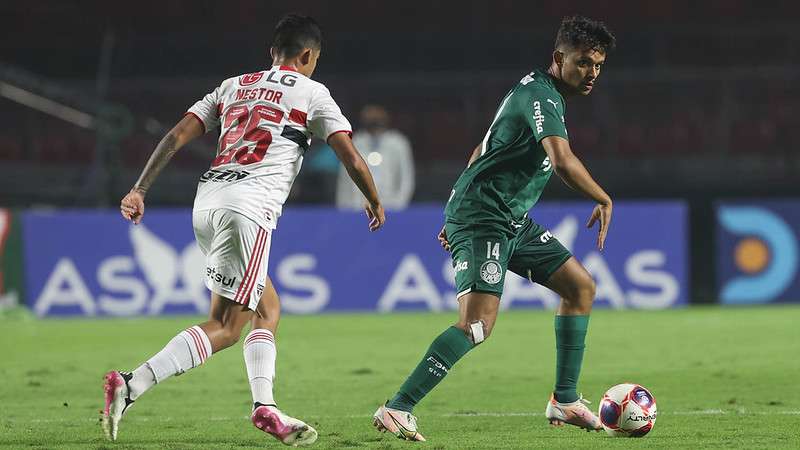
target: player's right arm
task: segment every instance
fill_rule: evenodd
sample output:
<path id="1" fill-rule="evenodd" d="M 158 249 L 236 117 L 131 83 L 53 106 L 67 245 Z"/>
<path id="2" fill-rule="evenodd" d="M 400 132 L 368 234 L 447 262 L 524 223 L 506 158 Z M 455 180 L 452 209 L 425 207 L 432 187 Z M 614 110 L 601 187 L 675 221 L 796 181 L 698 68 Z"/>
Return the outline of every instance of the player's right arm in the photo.
<path id="1" fill-rule="evenodd" d="M 144 197 L 158 175 L 178 150 L 192 140 L 219 125 L 219 106 L 220 86 L 206 95 L 192 106 L 183 117 L 164 137 L 156 147 L 136 183 L 128 194 L 122 199 L 120 208 L 124 218 L 136 224 L 141 222 L 144 211 Z"/>
<path id="2" fill-rule="evenodd" d="M 597 246 L 599 250 L 603 249 L 612 213 L 612 199 L 593 178 L 583 164 L 572 151 L 567 140 L 559 136 L 547 136 L 540 141 L 549 158 L 554 171 L 569 187 L 592 199 L 597 203 L 587 224 L 589 228 L 593 226 L 595 222 L 599 222 L 600 227 L 598 235 Z"/>
<path id="3" fill-rule="evenodd" d="M 367 200 L 366 211 L 370 219 L 369 227 L 372 232 L 381 227 L 385 221 L 385 215 L 384 210 L 380 202 L 374 181 L 366 163 L 354 146 L 348 133 L 342 132 L 337 132 L 328 137 L 328 144 L 334 151 L 337 157 L 342 163 L 350 177 Z"/>
<path id="4" fill-rule="evenodd" d="M 122 216 L 137 225 L 141 222 L 144 212 L 144 198 L 151 185 L 176 152 L 187 143 L 204 133 L 204 125 L 194 116 L 187 113 L 162 139 L 156 147 L 145 166 L 139 178 L 128 194 L 121 201 L 120 209 Z"/>
<path id="5" fill-rule="evenodd" d="M 536 141 L 542 145 L 553 169 L 568 186 L 597 202 L 586 227 L 592 227 L 595 222 L 599 222 L 599 229 L 597 241 L 597 247 L 602 251 L 610 222 L 612 211 L 612 203 L 610 197 L 591 176 L 582 163 L 571 150 L 563 118 L 564 112 L 563 98 L 553 90 L 532 86 L 521 99 L 525 109 L 524 116 L 534 135 Z"/>

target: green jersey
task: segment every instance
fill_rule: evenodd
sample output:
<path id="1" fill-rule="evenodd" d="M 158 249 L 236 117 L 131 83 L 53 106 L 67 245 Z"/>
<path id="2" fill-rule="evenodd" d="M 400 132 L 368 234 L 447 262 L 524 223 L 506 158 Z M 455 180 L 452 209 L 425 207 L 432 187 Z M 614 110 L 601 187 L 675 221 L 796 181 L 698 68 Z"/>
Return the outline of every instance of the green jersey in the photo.
<path id="1" fill-rule="evenodd" d="M 556 89 L 553 78 L 544 70 L 535 70 L 523 78 L 503 99 L 481 146 L 481 155 L 461 175 L 455 185 L 445 210 L 447 221 L 463 223 L 480 223 L 519 224 L 538 200 L 552 173 L 552 167 L 540 140 L 548 136 L 568 137 L 564 121 L 565 106 L 563 97 Z"/>

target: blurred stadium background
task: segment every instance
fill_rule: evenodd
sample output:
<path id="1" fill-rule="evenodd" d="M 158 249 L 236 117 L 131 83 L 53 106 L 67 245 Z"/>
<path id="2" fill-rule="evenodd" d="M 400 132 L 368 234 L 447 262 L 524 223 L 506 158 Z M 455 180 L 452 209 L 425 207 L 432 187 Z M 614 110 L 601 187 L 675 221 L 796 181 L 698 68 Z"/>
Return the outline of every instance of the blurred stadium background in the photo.
<path id="1" fill-rule="evenodd" d="M 720 288 L 741 269 L 751 279 L 770 266 L 777 248 L 796 248 L 798 204 L 790 199 L 800 196 L 800 127 L 795 113 L 800 105 L 800 41 L 796 6 L 793 2 L 730 0 L 647 5 L 632 1 L 600 3 L 431 2 L 422 9 L 413 5 L 310 1 L 294 4 L 275 2 L 144 2 L 132 9 L 95 2 L 6 3 L 0 9 L 4 19 L 0 73 L 0 202 L 12 214 L 4 225 L 3 292 L 19 291 L 21 304 L 36 301 L 36 286 L 24 286 L 25 267 L 43 264 L 35 259 L 19 263 L 25 215 L 48 208 L 114 208 L 135 179 L 155 144 L 188 107 L 229 75 L 258 70 L 268 64 L 267 49 L 275 21 L 285 12 L 296 10 L 314 15 L 323 26 L 326 47 L 315 77 L 326 84 L 358 130 L 358 110 L 367 103 L 385 105 L 395 126 L 410 139 L 416 166 L 414 204 L 442 205 L 474 144 L 480 141 L 502 94 L 530 68 L 547 64 L 560 16 L 576 12 L 605 19 L 618 38 L 618 49 L 610 57 L 597 89 L 590 98 L 570 102 L 567 120 L 573 148 L 617 201 L 667 199 L 685 204 L 685 232 L 660 236 L 638 233 L 665 246 L 685 246 L 683 298 L 696 302 L 717 302 Z M 179 153 L 148 198 L 150 207 L 189 208 L 199 175 L 208 167 L 216 139 L 210 135 Z M 288 207 L 333 205 L 337 167 L 330 151 L 319 143 L 308 155 Z M 756 230 L 730 232 L 716 220 L 721 205 L 734 200 L 735 205 L 764 207 L 790 227 L 792 244 L 772 242 Z M 542 198 L 550 203 L 578 197 L 556 179 Z M 798 299 L 797 264 L 790 265 L 792 282 L 771 300 Z M 770 209 L 763 201 L 778 198 L 790 201 Z M 612 230 L 610 248 L 625 236 Z M 755 238 L 739 245 L 739 236 Z"/>
<path id="2" fill-rule="evenodd" d="M 736 0 L 683 2 L 552 2 L 488 1 L 386 2 L 325 1 L 281 2 L 247 0 L 231 2 L 143 1 L 124 6 L 113 2 L 3 2 L 0 6 L 0 266 L 0 308 L 10 321 L 22 310 L 39 317 L 132 316 L 205 313 L 207 297 L 201 281 L 203 262 L 193 241 L 189 214 L 198 178 L 213 160 L 215 136 L 211 133 L 179 153 L 150 191 L 144 227 L 128 227 L 116 212 L 119 199 L 128 191 L 156 143 L 192 103 L 230 76 L 267 68 L 272 27 L 283 13 L 294 11 L 313 15 L 322 26 L 325 42 L 315 78 L 326 84 L 358 131 L 360 109 L 367 104 L 383 105 L 413 148 L 416 188 L 409 209 L 389 213 L 386 230 L 369 236 L 360 214 L 334 209 L 337 169 L 331 151 L 318 141 L 308 154 L 275 237 L 269 269 L 288 312 L 446 310 L 455 307 L 449 259 L 435 243 L 443 205 L 473 146 L 481 140 L 502 95 L 533 67 L 547 66 L 561 16 L 578 13 L 606 21 L 618 41 L 590 98 L 570 101 L 566 119 L 572 147 L 617 203 L 605 253 L 592 250 L 594 233 L 582 229 L 591 207 L 555 178 L 532 214 L 569 245 L 597 279 L 599 307 L 659 309 L 699 304 L 786 304 L 800 301 L 799 253 L 800 225 L 800 34 L 797 2 Z M 557 300 L 544 290 L 510 277 L 506 308 L 551 308 Z"/>

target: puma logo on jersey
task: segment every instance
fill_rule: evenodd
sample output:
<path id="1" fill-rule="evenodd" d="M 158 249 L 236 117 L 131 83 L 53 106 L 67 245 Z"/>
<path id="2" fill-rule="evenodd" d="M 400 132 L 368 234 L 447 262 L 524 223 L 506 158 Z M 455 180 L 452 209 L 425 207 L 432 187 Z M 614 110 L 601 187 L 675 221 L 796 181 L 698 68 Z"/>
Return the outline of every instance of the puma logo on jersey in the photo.
<path id="1" fill-rule="evenodd" d="M 534 111 L 533 117 L 535 121 L 536 131 L 538 133 L 543 133 L 543 127 L 544 117 L 541 110 L 541 105 L 539 101 L 536 101 L 533 103 Z"/>
<path id="2" fill-rule="evenodd" d="M 207 181 L 218 182 L 228 182 L 241 180 L 250 175 L 250 172 L 244 171 L 228 170 L 222 171 L 220 170 L 210 169 L 200 177 L 200 182 L 203 183 Z"/>
<path id="3" fill-rule="evenodd" d="M 548 100 L 546 101 L 552 104 L 553 104 L 554 108 L 558 109 L 557 108 L 558 103 L 550 99 L 546 99 Z"/>

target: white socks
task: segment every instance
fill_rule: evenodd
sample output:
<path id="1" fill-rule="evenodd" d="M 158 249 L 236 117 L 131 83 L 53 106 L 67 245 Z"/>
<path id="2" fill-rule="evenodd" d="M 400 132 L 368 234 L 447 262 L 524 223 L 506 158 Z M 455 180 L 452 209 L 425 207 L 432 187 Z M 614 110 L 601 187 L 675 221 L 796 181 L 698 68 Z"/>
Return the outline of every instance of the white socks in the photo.
<path id="1" fill-rule="evenodd" d="M 248 377 L 250 383 L 254 403 L 260 403 L 266 405 L 275 405 L 272 389 L 275 371 L 276 349 L 273 335 L 271 331 L 266 329 L 253 329 L 246 337 L 244 345 L 244 356 Z"/>
<path id="2" fill-rule="evenodd" d="M 204 331 L 197 325 L 183 331 L 169 341 L 163 349 L 133 371 L 133 379 L 129 382 L 131 399 L 135 399 L 155 384 L 163 381 L 174 375 L 179 375 L 205 362 L 212 353 L 211 343 Z"/>
<path id="3" fill-rule="evenodd" d="M 144 363 L 132 372 L 133 378 L 129 381 L 128 385 L 130 389 L 129 395 L 132 400 L 136 400 L 139 396 L 151 388 L 156 383 L 154 375 L 147 363 Z"/>
<path id="4" fill-rule="evenodd" d="M 159 352 L 133 371 L 133 378 L 129 383 L 131 400 L 135 400 L 154 385 L 163 381 L 174 375 L 179 375 L 205 362 L 212 353 L 211 344 L 207 336 L 199 326 L 193 326 L 177 335 Z M 254 403 L 260 403 L 266 405 L 275 405 L 272 389 L 275 371 L 276 351 L 273 333 L 266 329 L 254 329 L 246 336 L 244 344 L 244 358 Z"/>

